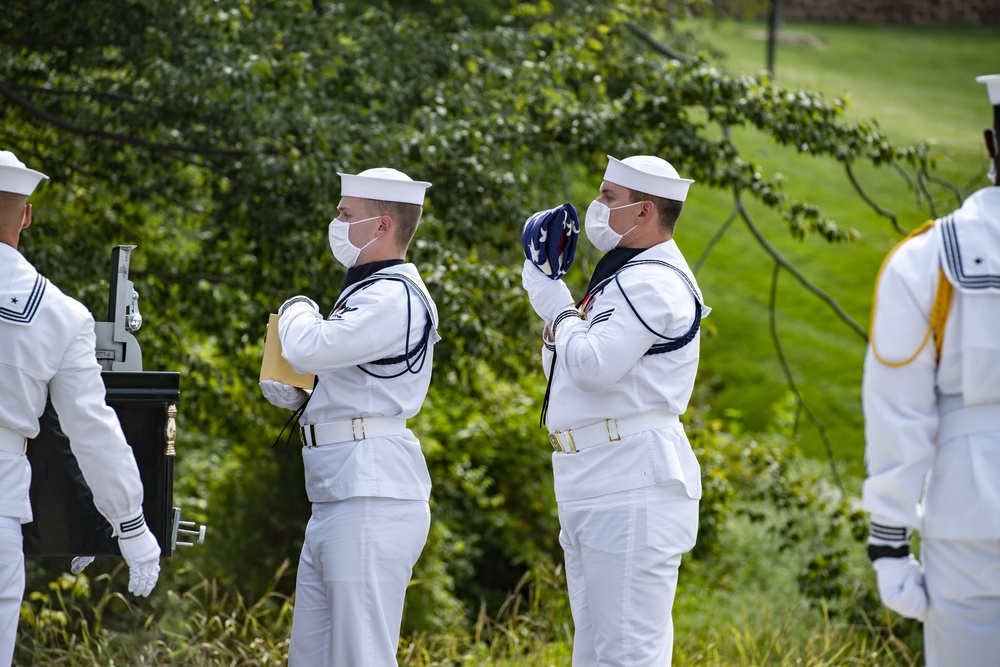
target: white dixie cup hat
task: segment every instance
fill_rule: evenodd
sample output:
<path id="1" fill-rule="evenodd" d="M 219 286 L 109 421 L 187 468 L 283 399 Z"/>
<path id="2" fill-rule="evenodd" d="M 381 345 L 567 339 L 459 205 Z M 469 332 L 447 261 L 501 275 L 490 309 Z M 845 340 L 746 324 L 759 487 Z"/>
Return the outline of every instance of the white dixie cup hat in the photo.
<path id="1" fill-rule="evenodd" d="M 991 105 L 996 106 L 1000 105 L 1000 74 L 994 74 L 992 75 L 984 75 L 976 77 L 976 81 L 986 85 Z"/>
<path id="2" fill-rule="evenodd" d="M 28 168 L 11 151 L 0 150 L 0 191 L 30 196 L 40 181 L 49 177 L 44 174 Z"/>
<path id="3" fill-rule="evenodd" d="M 683 202 L 687 196 L 688 190 L 693 180 L 681 178 L 675 168 L 668 162 L 659 157 L 644 155 L 633 156 L 620 160 L 608 155 L 609 162 L 603 180 L 646 194 Z"/>
<path id="4" fill-rule="evenodd" d="M 415 181 L 402 172 L 392 168 L 378 167 L 363 171 L 356 175 L 338 172 L 342 179 L 341 196 L 423 205 L 425 191 L 433 184 L 423 181 Z"/>

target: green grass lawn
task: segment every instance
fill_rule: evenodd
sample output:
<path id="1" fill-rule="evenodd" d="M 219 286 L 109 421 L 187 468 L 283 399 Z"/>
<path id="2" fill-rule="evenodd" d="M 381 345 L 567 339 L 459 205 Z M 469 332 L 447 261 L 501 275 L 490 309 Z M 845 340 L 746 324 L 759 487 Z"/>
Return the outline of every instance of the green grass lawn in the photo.
<path id="1" fill-rule="evenodd" d="M 841 94 L 849 99 L 848 120 L 874 119 L 890 139 L 901 146 L 927 142 L 938 159 L 935 174 L 962 187 L 983 175 L 987 161 L 981 131 L 993 121 L 985 87 L 974 80 L 976 76 L 1000 70 L 994 56 L 997 28 L 913 27 L 808 24 L 786 24 L 776 54 L 776 79 L 783 85 L 817 90 L 830 98 Z M 698 275 L 708 303 L 714 307 L 702 353 L 704 378 L 716 378 L 721 387 L 712 404 L 713 412 L 739 410 L 751 428 L 765 428 L 771 419 L 771 407 L 788 391 L 770 333 L 767 308 L 773 262 L 739 221 L 711 251 Z M 761 164 L 767 174 L 784 173 L 786 191 L 803 201 L 819 205 L 839 226 L 857 229 L 862 235 L 856 243 L 832 245 L 817 237 L 794 241 L 779 218 L 751 206 L 755 221 L 786 259 L 794 263 L 814 284 L 832 296 L 858 324 L 867 330 L 872 287 L 883 256 L 901 236 L 856 194 L 841 166 L 832 161 L 801 156 L 752 130 L 738 129 L 734 134 L 745 158 Z M 826 432 L 842 473 L 862 475 L 863 443 L 860 386 L 865 341 L 787 273 L 781 273 L 777 301 L 777 327 L 795 383 Z M 763 71 L 767 52 L 763 24 L 701 22 L 687 26 L 723 54 L 723 67 L 738 74 Z M 678 227 L 677 240 L 692 264 L 698 260 L 708 242 L 733 208 L 729 194 L 694 187 Z M 900 226 L 911 229 L 930 217 L 894 169 L 858 168 L 859 179 L 874 200 L 897 216 Z M 804 420 L 801 443 L 807 456 L 825 457 L 825 447 L 818 428 Z M 943 192 L 936 202 L 938 216 L 957 206 L 956 200 Z"/>

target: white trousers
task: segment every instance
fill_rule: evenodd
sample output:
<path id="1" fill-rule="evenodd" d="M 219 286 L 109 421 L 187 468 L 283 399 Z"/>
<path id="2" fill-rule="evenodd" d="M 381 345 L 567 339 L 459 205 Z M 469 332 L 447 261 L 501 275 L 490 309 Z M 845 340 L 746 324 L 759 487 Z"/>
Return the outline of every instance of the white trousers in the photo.
<path id="1" fill-rule="evenodd" d="M 980 540 L 963 540 L 922 538 L 920 551 L 924 569 L 929 602 L 927 619 L 924 624 L 924 643 L 927 667 L 994 667 L 1000 664 L 1000 539 Z"/>
<path id="2" fill-rule="evenodd" d="M 405 595 L 414 566 L 426 541 L 431 521 L 428 502 L 375 497 L 356 497 L 329 503 L 314 503 L 311 517 L 307 525 L 297 573 L 294 611 L 289 653 L 289 667 L 397 667 L 396 656 Z"/>
<path id="3" fill-rule="evenodd" d="M 673 643 L 672 606 L 677 587 L 681 556 L 695 545 L 698 521 L 698 500 L 690 499 L 682 482 L 669 483 L 587 499 L 559 502 L 560 542 L 564 550 L 568 592 L 575 629 L 572 663 L 574 667 L 663 667 L 671 664 Z"/>
<path id="4" fill-rule="evenodd" d="M 20 608 L 25 586 L 24 561 L 21 527 L 19 520 L 11 517 L 0 516 L 0 667 L 10 667 L 13 659 Z"/>

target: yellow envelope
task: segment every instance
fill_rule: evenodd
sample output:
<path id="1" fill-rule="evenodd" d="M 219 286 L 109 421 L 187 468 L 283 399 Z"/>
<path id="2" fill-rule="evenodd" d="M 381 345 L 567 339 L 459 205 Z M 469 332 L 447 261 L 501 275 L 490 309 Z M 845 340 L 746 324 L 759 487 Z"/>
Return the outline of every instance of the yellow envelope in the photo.
<path id="1" fill-rule="evenodd" d="M 265 343 L 260 376 L 261 381 L 269 379 L 307 390 L 313 390 L 315 379 L 314 374 L 304 374 L 296 372 L 289 363 L 282 355 L 281 343 L 278 333 L 278 314 L 270 314 L 265 335 Z"/>

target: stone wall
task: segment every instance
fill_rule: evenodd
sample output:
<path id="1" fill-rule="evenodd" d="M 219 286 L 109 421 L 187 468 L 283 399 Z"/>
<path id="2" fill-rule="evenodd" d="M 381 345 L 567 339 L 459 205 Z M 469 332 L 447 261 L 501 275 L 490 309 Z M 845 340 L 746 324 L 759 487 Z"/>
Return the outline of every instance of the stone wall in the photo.
<path id="1" fill-rule="evenodd" d="M 1000 0 L 781 0 L 781 17 L 787 21 L 819 21 L 882 24 L 937 25 L 980 24 L 1000 24 Z"/>

